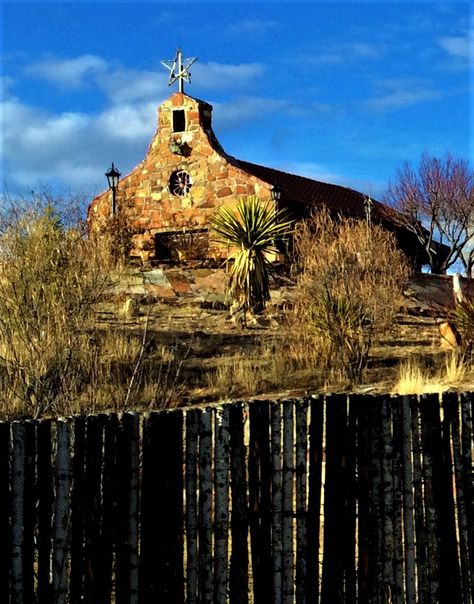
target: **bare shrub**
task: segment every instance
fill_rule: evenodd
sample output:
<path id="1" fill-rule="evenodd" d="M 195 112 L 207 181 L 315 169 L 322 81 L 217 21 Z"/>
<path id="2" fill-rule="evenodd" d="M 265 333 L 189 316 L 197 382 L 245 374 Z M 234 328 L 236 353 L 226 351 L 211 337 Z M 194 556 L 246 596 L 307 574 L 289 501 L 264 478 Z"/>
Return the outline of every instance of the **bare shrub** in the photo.
<path id="1" fill-rule="evenodd" d="M 91 240 L 98 240 L 103 250 L 107 252 L 109 257 L 108 263 L 116 267 L 123 267 L 130 263 L 130 255 L 134 247 L 134 237 L 139 231 L 132 225 L 128 214 L 129 204 L 120 203 L 115 214 L 102 219 L 98 224 L 98 228 L 90 231 L 89 235 Z"/>
<path id="2" fill-rule="evenodd" d="M 364 222 L 343 218 L 333 219 L 327 210 L 323 210 L 298 226 L 295 233 L 295 247 L 297 274 L 297 294 L 292 329 L 300 346 L 314 358 L 317 350 L 317 362 L 336 372 L 341 371 L 351 384 L 360 381 L 373 341 L 390 327 L 402 302 L 402 291 L 410 272 L 407 262 L 391 234 L 379 226 L 369 226 Z"/>
<path id="3" fill-rule="evenodd" d="M 36 203 L 2 216 L 2 231 L 0 235 L 0 360 L 4 376 L 4 384 L 7 389 L 7 404 L 17 408 L 18 412 L 36 417 L 48 411 L 60 412 L 66 402 L 74 396 L 85 378 L 84 372 L 92 353 L 94 306 L 108 285 L 108 266 L 104 251 L 97 243 L 85 240 L 83 225 L 65 226 L 61 213 L 46 199 L 44 204 Z"/>

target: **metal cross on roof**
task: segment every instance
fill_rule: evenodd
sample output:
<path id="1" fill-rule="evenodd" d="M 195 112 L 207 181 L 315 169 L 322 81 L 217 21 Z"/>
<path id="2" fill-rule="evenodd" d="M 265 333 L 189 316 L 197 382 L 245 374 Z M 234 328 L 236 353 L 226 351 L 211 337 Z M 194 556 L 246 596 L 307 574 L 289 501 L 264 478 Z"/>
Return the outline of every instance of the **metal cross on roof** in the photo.
<path id="1" fill-rule="evenodd" d="M 172 85 L 177 79 L 179 83 L 179 92 L 184 92 L 184 81 L 189 82 L 191 81 L 191 73 L 189 72 L 189 68 L 197 59 L 197 57 L 193 57 L 185 59 L 182 58 L 182 52 L 180 48 L 178 48 L 174 60 L 166 61 L 161 61 L 162 65 L 168 69 L 170 73 L 168 81 L 168 85 Z"/>

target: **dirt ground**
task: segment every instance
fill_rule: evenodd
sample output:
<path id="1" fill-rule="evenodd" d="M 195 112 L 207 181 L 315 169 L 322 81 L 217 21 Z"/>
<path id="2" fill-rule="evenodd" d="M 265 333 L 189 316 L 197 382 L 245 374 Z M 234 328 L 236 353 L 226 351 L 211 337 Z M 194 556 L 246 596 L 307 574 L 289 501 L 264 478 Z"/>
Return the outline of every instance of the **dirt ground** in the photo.
<path id="1" fill-rule="evenodd" d="M 105 327 L 118 321 L 127 329 L 141 337 L 146 329 L 146 346 L 153 360 L 153 350 L 172 349 L 179 359 L 180 379 L 185 383 L 181 404 L 197 404 L 244 397 L 291 397 L 312 393 L 345 391 L 349 386 L 335 376 L 324 379 L 307 369 L 290 371 L 284 366 L 278 367 L 273 353 L 289 334 L 284 327 L 291 290 L 284 278 L 273 289 L 271 302 L 259 322 L 244 328 L 231 321 L 222 291 L 224 280 L 220 272 L 217 277 L 206 273 L 204 286 L 202 276 L 174 270 L 164 274 L 167 283 L 173 283 L 173 291 L 162 296 L 143 295 L 135 279 L 131 295 L 124 286 L 120 303 L 104 303 L 98 311 L 99 323 Z M 447 353 L 440 350 L 438 323 L 446 318 L 446 307 L 451 303 L 449 278 L 429 280 L 422 276 L 407 293 L 407 304 L 400 312 L 392 328 L 372 350 L 363 382 L 351 391 L 376 394 L 392 392 L 400 364 L 411 359 L 435 373 L 443 363 Z M 139 316 L 129 318 L 120 317 L 119 307 L 128 294 L 140 300 Z M 163 295 L 163 279 L 160 272 L 158 287 Z M 201 279 L 200 287 L 193 285 Z"/>

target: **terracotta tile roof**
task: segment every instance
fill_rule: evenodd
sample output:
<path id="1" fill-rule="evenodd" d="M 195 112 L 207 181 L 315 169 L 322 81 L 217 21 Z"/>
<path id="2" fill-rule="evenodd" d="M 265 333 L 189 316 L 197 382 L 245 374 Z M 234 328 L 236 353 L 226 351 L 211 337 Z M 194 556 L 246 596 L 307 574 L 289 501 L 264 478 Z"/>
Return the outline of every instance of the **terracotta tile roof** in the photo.
<path id="1" fill-rule="evenodd" d="M 305 177 L 288 173 L 278 170 L 240 160 L 235 160 L 235 164 L 246 172 L 273 185 L 278 185 L 282 191 L 282 201 L 289 206 L 300 206 L 301 210 L 312 206 L 325 205 L 331 210 L 355 217 L 365 218 L 366 214 L 364 205 L 365 195 L 350 188 L 318 181 Z M 373 214 L 374 219 L 384 223 L 399 224 L 396 211 L 374 199 Z"/>

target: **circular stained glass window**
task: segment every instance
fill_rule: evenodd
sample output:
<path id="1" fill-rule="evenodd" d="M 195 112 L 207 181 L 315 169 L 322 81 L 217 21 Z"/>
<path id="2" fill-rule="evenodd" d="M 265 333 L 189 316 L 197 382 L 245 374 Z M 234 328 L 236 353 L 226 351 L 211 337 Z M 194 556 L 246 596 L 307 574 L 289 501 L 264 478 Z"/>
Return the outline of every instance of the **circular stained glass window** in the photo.
<path id="1" fill-rule="evenodd" d="M 179 196 L 183 196 L 189 193 L 192 185 L 192 181 L 190 176 L 186 171 L 180 170 L 172 173 L 170 178 L 169 185 L 170 192 L 174 195 Z"/>

